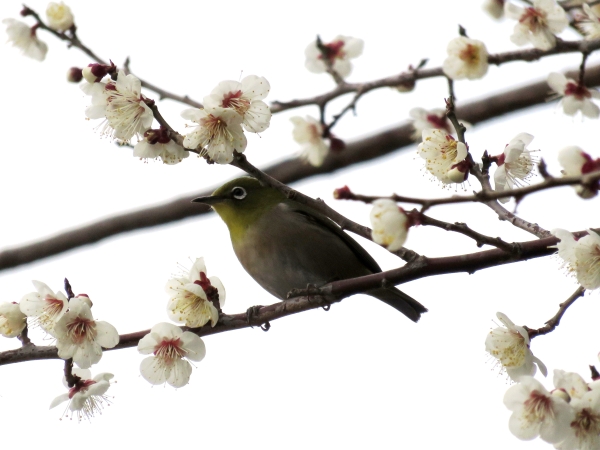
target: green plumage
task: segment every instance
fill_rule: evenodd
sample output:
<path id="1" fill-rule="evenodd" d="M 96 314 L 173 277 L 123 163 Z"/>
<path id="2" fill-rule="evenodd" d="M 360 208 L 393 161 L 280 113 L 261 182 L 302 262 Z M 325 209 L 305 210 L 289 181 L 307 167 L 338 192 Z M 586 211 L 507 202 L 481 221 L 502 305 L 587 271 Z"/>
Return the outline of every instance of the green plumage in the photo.
<path id="1" fill-rule="evenodd" d="M 355 241 L 330 219 L 312 208 L 287 198 L 277 190 L 262 186 L 255 178 L 243 177 L 229 182 L 215 191 L 212 196 L 194 200 L 211 205 L 228 226 L 234 251 L 245 270 L 265 289 L 279 299 L 285 300 L 290 289 L 303 289 L 309 284 L 319 286 L 338 280 L 358 277 L 380 272 L 380 268 L 373 258 Z M 416 322 L 427 309 L 409 296 L 392 287 L 372 290 L 365 293 L 390 305 Z"/>

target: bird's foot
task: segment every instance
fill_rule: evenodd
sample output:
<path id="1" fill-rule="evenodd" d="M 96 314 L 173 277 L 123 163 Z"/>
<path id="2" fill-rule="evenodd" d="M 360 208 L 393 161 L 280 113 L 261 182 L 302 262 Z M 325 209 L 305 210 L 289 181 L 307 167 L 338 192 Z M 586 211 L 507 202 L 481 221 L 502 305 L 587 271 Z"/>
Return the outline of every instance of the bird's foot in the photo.
<path id="1" fill-rule="evenodd" d="M 248 324 L 253 328 L 252 324 L 255 318 L 258 314 L 260 310 L 263 307 L 260 305 L 256 305 L 247 309 L 246 314 L 246 320 Z"/>

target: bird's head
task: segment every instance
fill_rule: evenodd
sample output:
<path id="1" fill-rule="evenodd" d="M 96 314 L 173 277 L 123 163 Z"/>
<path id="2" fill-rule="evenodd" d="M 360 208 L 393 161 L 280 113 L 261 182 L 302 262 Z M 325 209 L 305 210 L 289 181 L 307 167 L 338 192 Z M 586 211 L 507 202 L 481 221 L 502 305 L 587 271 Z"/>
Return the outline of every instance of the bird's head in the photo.
<path id="1" fill-rule="evenodd" d="M 211 206 L 219 215 L 227 225 L 232 232 L 236 229 L 242 229 L 247 227 L 253 222 L 262 216 L 266 212 L 286 198 L 282 193 L 270 187 L 261 185 L 259 181 L 254 178 L 248 177 L 241 177 L 228 182 L 213 192 L 211 196 L 197 198 L 191 201 L 207 204 Z"/>

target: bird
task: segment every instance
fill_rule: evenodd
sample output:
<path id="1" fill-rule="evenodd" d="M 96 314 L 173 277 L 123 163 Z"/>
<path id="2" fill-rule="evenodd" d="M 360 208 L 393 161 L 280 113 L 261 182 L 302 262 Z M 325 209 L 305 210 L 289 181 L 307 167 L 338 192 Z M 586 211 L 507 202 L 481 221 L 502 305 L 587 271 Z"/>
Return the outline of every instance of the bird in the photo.
<path id="1" fill-rule="evenodd" d="M 311 207 L 289 198 L 278 190 L 263 184 L 253 177 L 240 177 L 226 183 L 214 191 L 211 196 L 196 198 L 191 201 L 209 205 L 213 208 L 228 227 L 234 252 L 244 269 L 257 283 L 274 296 L 282 300 L 287 300 L 289 291 L 310 286 L 320 287 L 330 282 L 359 277 L 382 271 L 370 254 L 328 217 Z M 364 293 L 372 296 L 393 307 L 416 323 L 427 308 L 395 287 L 382 287 L 369 290 Z"/>

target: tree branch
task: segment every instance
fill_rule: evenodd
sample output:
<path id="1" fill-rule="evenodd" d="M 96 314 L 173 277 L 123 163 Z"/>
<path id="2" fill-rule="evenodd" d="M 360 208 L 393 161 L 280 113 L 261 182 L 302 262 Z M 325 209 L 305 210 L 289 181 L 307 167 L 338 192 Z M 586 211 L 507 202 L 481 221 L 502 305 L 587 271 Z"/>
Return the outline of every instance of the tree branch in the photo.
<path id="1" fill-rule="evenodd" d="M 520 250 L 517 254 L 496 249 L 449 257 L 431 258 L 420 257 L 400 268 L 358 278 L 333 282 L 320 288 L 313 288 L 308 294 L 305 289 L 292 290 L 293 298 L 267 306 L 254 307 L 251 315 L 245 313 L 230 315 L 222 315 L 215 327 L 206 326 L 196 329 L 181 327 L 187 331 L 192 331 L 199 336 L 204 336 L 262 325 L 287 316 L 309 310 L 327 306 L 351 295 L 382 286 L 398 285 L 414 280 L 437 275 L 466 272 L 472 274 L 480 270 L 497 266 L 550 255 L 556 251 L 557 238 L 553 236 L 548 238 L 518 243 Z M 0 353 L 0 365 L 4 365 L 34 360 L 59 359 L 56 347 L 28 345 L 21 348 Z M 106 351 L 135 347 L 141 338 L 151 331 L 143 330 L 137 332 L 121 335 L 119 343 L 113 348 Z M 585 230 L 573 234 L 577 236 L 586 235 Z"/>
<path id="2" fill-rule="evenodd" d="M 546 323 L 546 325 L 538 329 L 531 329 L 526 326 L 524 327 L 527 331 L 529 335 L 530 339 L 538 336 L 547 334 L 553 331 L 560 323 L 560 321 L 567 310 L 578 298 L 583 297 L 585 291 L 585 287 L 579 286 L 578 288 L 569 298 L 559 305 L 559 309 L 557 313 L 550 319 Z"/>
<path id="3" fill-rule="evenodd" d="M 216 187 L 163 204 L 150 206 L 136 211 L 124 213 L 61 233 L 34 243 L 0 251 L 0 270 L 11 268 L 57 254 L 125 232 L 159 225 L 210 212 L 209 208 L 190 203 L 192 198 L 209 195 Z M 343 152 L 331 152 L 321 167 L 310 166 L 296 157 L 265 168 L 264 172 L 282 182 L 287 184 L 316 175 L 328 173 L 385 155 L 414 143 L 411 137 L 414 129 L 410 123 L 405 123 L 363 138 L 348 142 Z M 549 89 L 546 81 L 540 81 L 457 107 L 457 115 L 464 120 L 474 124 L 508 113 L 546 102 Z M 600 86 L 600 65 L 586 68 L 586 78 L 589 86 Z M 578 70 L 566 73 L 569 78 L 577 78 Z"/>

